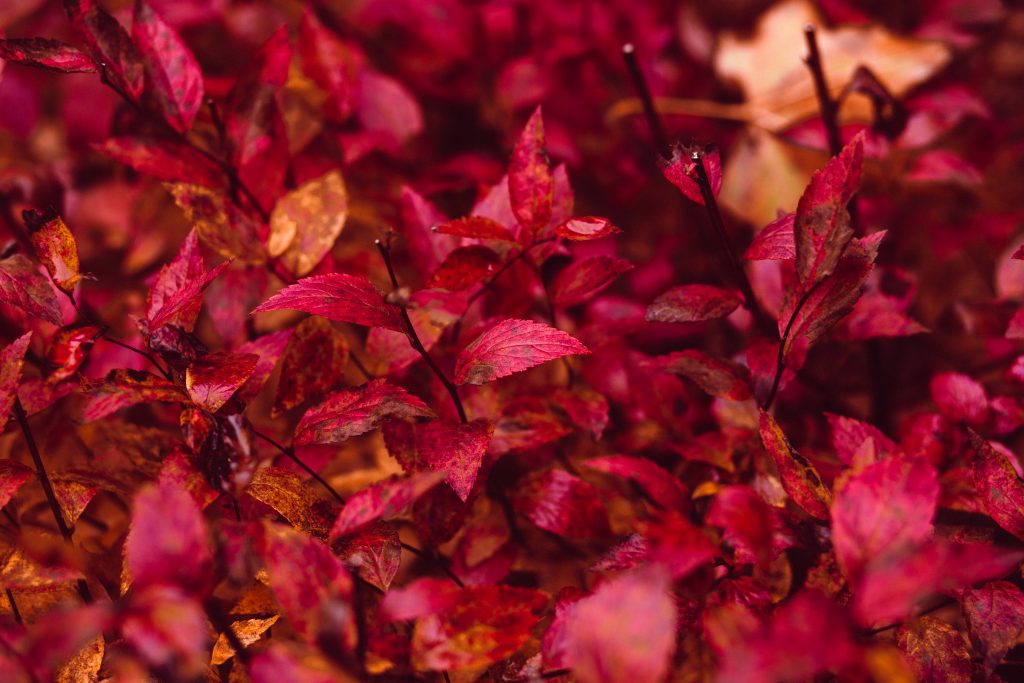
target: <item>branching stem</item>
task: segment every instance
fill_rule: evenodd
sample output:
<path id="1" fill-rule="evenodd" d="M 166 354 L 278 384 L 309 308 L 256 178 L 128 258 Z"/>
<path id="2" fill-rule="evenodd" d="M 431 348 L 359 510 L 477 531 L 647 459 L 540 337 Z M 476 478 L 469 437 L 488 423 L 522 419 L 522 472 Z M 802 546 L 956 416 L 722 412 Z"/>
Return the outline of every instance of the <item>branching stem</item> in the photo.
<path id="1" fill-rule="evenodd" d="M 638 63 L 635 47 L 632 43 L 626 43 L 622 48 L 622 54 L 635 90 L 641 101 L 647 123 L 659 154 L 668 159 L 671 155 L 671 149 L 660 118 L 657 112 L 648 84 Z"/>

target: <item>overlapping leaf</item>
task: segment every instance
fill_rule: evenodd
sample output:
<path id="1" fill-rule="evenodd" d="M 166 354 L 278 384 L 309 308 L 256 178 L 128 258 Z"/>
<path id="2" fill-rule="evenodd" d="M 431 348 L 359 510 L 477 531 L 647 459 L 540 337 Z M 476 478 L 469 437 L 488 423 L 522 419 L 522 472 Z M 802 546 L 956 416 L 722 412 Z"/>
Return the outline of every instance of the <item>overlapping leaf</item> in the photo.
<path id="1" fill-rule="evenodd" d="M 373 327 L 381 327 L 401 332 L 405 332 L 398 309 L 395 305 L 386 303 L 381 292 L 366 278 L 340 273 L 308 277 L 282 290 L 255 309 L 252 313 L 284 309 L 299 310 L 340 322 L 346 322 Z"/>
<path id="2" fill-rule="evenodd" d="M 293 442 L 297 445 L 320 443 L 339 443 L 347 439 L 377 428 L 383 420 L 392 418 L 409 419 L 433 416 L 433 411 L 418 398 L 401 388 L 382 379 L 371 381 L 359 389 L 344 389 L 328 395 L 324 401 L 306 412 L 296 427 Z"/>
<path id="3" fill-rule="evenodd" d="M 488 329 L 460 352 L 456 362 L 454 381 L 458 384 L 481 384 L 525 370 L 545 362 L 568 355 L 590 353 L 584 345 L 565 332 L 533 321 L 510 319 L 498 323 Z"/>

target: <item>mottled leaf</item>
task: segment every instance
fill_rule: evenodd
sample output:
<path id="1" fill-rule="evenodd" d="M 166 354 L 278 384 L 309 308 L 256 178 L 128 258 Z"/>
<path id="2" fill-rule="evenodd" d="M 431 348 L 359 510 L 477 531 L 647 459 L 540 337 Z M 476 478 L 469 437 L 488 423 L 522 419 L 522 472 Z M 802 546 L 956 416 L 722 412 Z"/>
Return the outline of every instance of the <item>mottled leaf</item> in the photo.
<path id="1" fill-rule="evenodd" d="M 551 296 L 554 303 L 559 306 L 572 306 L 585 302 L 609 286 L 620 276 L 632 270 L 634 266 L 625 260 L 607 256 L 598 256 L 573 262 L 558 274 L 551 285 Z"/>
<path id="2" fill-rule="evenodd" d="M 402 550 L 397 525 L 389 522 L 378 522 L 363 531 L 348 535 L 335 544 L 336 550 L 348 567 L 362 579 L 384 592 L 388 591 L 392 581 L 399 570 Z"/>
<path id="3" fill-rule="evenodd" d="M 454 380 L 456 384 L 483 384 L 567 355 L 590 353 L 585 346 L 565 332 L 534 321 L 510 319 L 497 323 L 463 348 L 456 361 Z"/>
<path id="4" fill-rule="evenodd" d="M 331 538 L 348 535 L 379 519 L 389 518 L 399 514 L 444 479 L 446 472 L 425 472 L 412 475 L 409 479 L 381 482 L 361 491 L 348 499 L 331 530 Z"/>
<path id="5" fill-rule="evenodd" d="M 902 627 L 897 634 L 897 641 L 900 648 L 909 656 L 916 673 L 921 681 L 941 681 L 951 683 L 969 683 L 973 680 L 973 667 L 971 661 L 971 654 L 963 635 L 951 625 L 939 619 L 929 616 L 923 616 L 912 624 Z"/>
<path id="6" fill-rule="evenodd" d="M 687 349 L 654 359 L 658 366 L 666 371 L 686 377 L 697 384 L 704 391 L 713 396 L 735 400 L 746 400 L 751 398 L 749 370 L 740 364 L 715 357 L 702 351 L 694 349 Z"/>
<path id="7" fill-rule="evenodd" d="M 0 59 L 13 63 L 41 68 L 62 73 L 95 73 L 99 67 L 88 55 L 78 49 L 55 40 L 37 37 L 35 38 L 22 38 L 0 39 Z"/>
<path id="8" fill-rule="evenodd" d="M 509 499 L 514 510 L 524 516 L 541 529 L 562 536 L 577 538 L 599 538 L 609 535 L 608 519 L 601 490 L 591 484 L 560 469 L 549 469 L 529 475 L 520 481 L 510 493 Z"/>
<path id="9" fill-rule="evenodd" d="M 934 375 L 929 386 L 932 399 L 942 414 L 953 421 L 962 421 L 972 426 L 977 427 L 984 424 L 988 414 L 989 403 L 987 394 L 983 386 L 971 377 L 960 373 L 948 372 Z"/>
<path id="10" fill-rule="evenodd" d="M 187 402 L 189 398 L 185 391 L 172 382 L 146 372 L 129 370 L 115 370 L 110 372 L 104 381 L 94 392 L 89 394 L 83 412 L 83 419 L 87 422 L 97 420 L 124 408 L 144 402 Z"/>
<path id="11" fill-rule="evenodd" d="M 143 174 L 163 181 L 182 183 L 209 188 L 217 188 L 225 185 L 222 170 L 211 160 L 193 148 L 175 139 L 162 137 L 133 136 L 110 137 L 95 147 L 102 154 Z"/>
<path id="12" fill-rule="evenodd" d="M 257 471 L 246 489 L 247 494 L 272 508 L 299 530 L 321 539 L 326 539 L 332 522 L 330 505 L 320 497 L 319 490 L 312 489 L 312 484 L 305 482 L 292 472 L 278 467 L 265 467 Z"/>
<path id="13" fill-rule="evenodd" d="M 815 173 L 799 201 L 793 226 L 796 250 L 796 269 L 801 285 L 806 289 L 822 281 L 835 270 L 846 247 L 854 233 L 847 205 L 859 186 L 863 156 L 864 137 L 862 133 L 845 146 L 839 155 L 829 160 L 825 168 Z"/>
<path id="14" fill-rule="evenodd" d="M 397 306 L 385 302 L 383 295 L 367 278 L 338 273 L 308 277 L 282 290 L 255 309 L 252 313 L 284 309 L 299 310 L 340 322 L 345 322 L 374 327 L 381 327 L 401 332 L 405 331 Z"/>
<path id="15" fill-rule="evenodd" d="M 739 292 L 710 285 L 692 284 L 674 288 L 663 294 L 648 306 L 645 316 L 646 322 L 670 322 L 675 323 L 700 321 L 724 317 L 733 312 L 743 301 Z"/>
<path id="16" fill-rule="evenodd" d="M 270 234 L 267 245 L 270 256 L 279 258 L 289 271 L 297 276 L 302 276 L 312 271 L 331 249 L 344 228 L 348 214 L 348 194 L 341 172 L 334 170 L 320 177 L 306 182 L 277 201 L 270 218 Z"/>
<path id="17" fill-rule="evenodd" d="M 142 95 L 145 82 L 143 61 L 131 37 L 114 17 L 97 4 L 96 0 L 64 0 L 64 6 L 74 31 L 85 44 L 95 63 L 100 66 L 105 76 L 132 101 L 138 101 Z"/>
<path id="18" fill-rule="evenodd" d="M 971 463 L 971 471 L 974 486 L 981 498 L 984 511 L 1001 527 L 1019 538 L 1024 539 L 1024 485 L 1007 456 L 997 450 L 988 442 L 971 431 L 971 443 L 974 450 L 974 457 Z"/>
<path id="19" fill-rule="evenodd" d="M 463 424 L 440 419 L 416 426 L 416 448 L 419 456 L 429 468 L 448 473 L 445 480 L 462 500 L 466 501 L 476 481 L 477 475 L 490 442 L 495 426 L 486 420 L 476 420 Z"/>
<path id="20" fill-rule="evenodd" d="M 762 410 L 760 414 L 759 429 L 762 442 L 778 468 L 783 487 L 792 500 L 809 515 L 819 520 L 827 520 L 829 516 L 829 508 L 832 498 L 813 465 L 795 451 L 790 444 L 775 419 L 768 413 Z"/>
<path id="21" fill-rule="evenodd" d="M 986 669 L 992 671 L 1018 642 L 1024 630 L 1024 595 L 1018 587 L 1007 581 L 994 581 L 976 589 L 972 588 L 965 591 L 961 601 L 969 632 L 976 649 L 982 654 Z"/>
<path id="22" fill-rule="evenodd" d="M 433 227 L 434 231 L 441 234 L 472 238 L 510 242 L 514 242 L 514 237 L 504 225 L 490 218 L 479 216 L 470 216 L 449 221 Z"/>
<path id="23" fill-rule="evenodd" d="M 181 134 L 189 130 L 202 104 L 204 91 L 202 74 L 194 56 L 174 29 L 168 24 L 143 0 L 137 0 L 133 17 L 132 36 L 145 64 L 145 71 L 150 90 L 166 122 Z"/>
<path id="24" fill-rule="evenodd" d="M 0 301 L 19 308 L 31 316 L 44 320 L 58 326 L 63 326 L 63 318 L 57 296 L 48 278 L 40 273 L 35 264 L 23 255 L 16 253 L 0 260 Z"/>
<path id="25" fill-rule="evenodd" d="M 322 403 L 309 409 L 296 427 L 293 441 L 294 445 L 306 445 L 318 443 L 340 443 L 351 437 L 376 429 L 383 420 L 392 418 L 409 419 L 433 416 L 433 411 L 417 397 L 383 379 L 378 379 L 370 382 L 358 389 L 344 389 L 329 394 Z"/>
<path id="26" fill-rule="evenodd" d="M 303 13 L 299 28 L 299 39 L 297 45 L 304 69 L 327 94 L 326 110 L 332 119 L 342 122 L 349 118 L 355 106 L 357 78 L 357 72 L 361 65 L 357 51 L 338 38 L 318 20 L 312 8 L 307 7 Z"/>
<path id="27" fill-rule="evenodd" d="M 259 359 L 255 354 L 238 354 L 227 352 L 215 352 L 199 358 L 187 368 L 185 379 L 186 388 L 190 397 L 197 405 L 210 412 L 216 412 L 249 378 L 255 370 Z"/>
<path id="28" fill-rule="evenodd" d="M 501 257 L 491 249 L 482 245 L 471 245 L 457 248 L 448 255 L 431 277 L 427 284 L 428 287 L 455 291 L 460 291 L 488 281 L 498 270 L 502 261 Z"/>
<path id="29" fill-rule="evenodd" d="M 16 339 L 0 353 L 0 430 L 6 425 L 18 394 L 18 387 L 21 380 L 25 354 L 28 349 L 32 336 L 32 332 L 27 332 Z"/>
<path id="30" fill-rule="evenodd" d="M 796 213 L 790 213 L 782 216 L 766 226 L 757 234 L 744 254 L 745 259 L 754 261 L 767 260 L 791 260 L 796 258 L 796 251 L 794 229 Z"/>
<path id="31" fill-rule="evenodd" d="M 191 331 L 198 316 L 202 301 L 202 294 L 227 264 L 222 264 L 207 272 L 199 249 L 197 234 L 194 230 L 189 233 L 178 254 L 172 262 L 162 267 L 147 297 L 146 315 L 151 333 L 166 324 L 176 324 L 181 326 L 187 331 Z"/>
<path id="32" fill-rule="evenodd" d="M 829 423 L 832 433 L 832 444 L 840 461 L 847 465 L 853 465 L 857 458 L 867 458 L 869 462 L 893 454 L 897 449 L 896 444 L 875 427 L 869 424 L 852 418 L 826 413 L 826 417 Z"/>
<path id="33" fill-rule="evenodd" d="M 6 459 L 0 459 L 0 508 L 4 507 L 25 482 L 32 476 L 33 471 L 29 468 L 14 460 Z"/>
<path id="34" fill-rule="evenodd" d="M 283 354 L 280 376 L 271 413 L 274 416 L 301 404 L 308 399 L 322 395 L 338 385 L 344 376 L 349 357 L 349 347 L 345 336 L 326 320 L 316 315 L 305 319 L 296 326 Z"/>
<path id="35" fill-rule="evenodd" d="M 546 225 L 551 216 L 554 181 L 545 147 L 545 136 L 541 110 L 538 106 L 531 116 L 520 136 L 513 151 L 509 168 L 508 183 L 512 211 L 522 227 L 524 233 L 531 239 L 540 229 Z"/>

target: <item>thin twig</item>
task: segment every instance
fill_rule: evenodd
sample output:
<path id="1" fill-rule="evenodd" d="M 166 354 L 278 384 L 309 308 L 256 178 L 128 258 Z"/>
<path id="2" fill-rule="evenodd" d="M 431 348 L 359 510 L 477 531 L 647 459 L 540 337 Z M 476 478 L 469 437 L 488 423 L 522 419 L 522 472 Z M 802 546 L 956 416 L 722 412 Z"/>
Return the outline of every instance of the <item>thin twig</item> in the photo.
<path id="1" fill-rule="evenodd" d="M 467 423 L 468 419 L 456 387 L 446 376 L 429 354 L 420 340 L 408 312 L 404 306 L 399 306 L 400 314 L 407 329 L 407 335 L 413 348 L 424 360 L 441 382 L 450 395 L 457 412 L 462 423 Z M 400 288 L 393 266 L 390 255 L 390 246 L 378 239 L 375 243 L 379 250 L 385 263 L 392 285 L 396 291 Z"/>
<path id="2" fill-rule="evenodd" d="M 460 588 L 465 588 L 464 584 L 458 576 L 454 574 L 443 559 L 435 553 L 423 550 L 404 542 L 400 542 L 401 547 L 420 558 L 428 560 L 434 564 L 450 579 Z"/>
<path id="3" fill-rule="evenodd" d="M 758 324 L 766 329 L 772 326 L 771 320 L 761 309 L 754 293 L 752 286 L 728 234 L 709 178 L 703 163 L 703 153 L 695 150 L 691 155 L 691 160 L 694 164 L 696 179 L 708 217 L 720 242 L 720 248 L 726 254 L 735 278 L 741 288 L 745 301 L 745 306 L 754 317 Z"/>
<path id="4" fill-rule="evenodd" d="M 631 43 L 626 43 L 622 48 L 622 55 L 625 62 L 635 89 L 642 103 L 645 116 L 653 139 L 657 148 L 657 153 L 667 158 L 671 157 L 671 150 L 659 116 L 655 108 L 652 96 L 647 82 L 639 65 L 636 55 L 635 46 Z"/>
<path id="5" fill-rule="evenodd" d="M 36 472 L 43 489 L 59 531 L 65 542 L 68 546 L 73 548 L 72 532 L 65 521 L 63 512 L 58 501 L 30 426 L 24 409 L 19 398 L 15 397 L 14 406 L 14 413 L 21 429 L 36 468 Z M 79 579 L 77 583 L 78 591 L 84 602 L 89 603 L 94 601 L 85 579 Z"/>
<path id="6" fill-rule="evenodd" d="M 831 156 L 836 156 L 841 152 L 842 146 L 840 131 L 837 118 L 838 108 L 836 101 L 831 97 L 824 72 L 816 37 L 815 26 L 807 25 L 804 30 L 806 40 L 808 48 L 808 55 L 804 61 L 811 72 L 825 130 Z"/>
<path id="7" fill-rule="evenodd" d="M 803 307 L 817 288 L 820 283 L 820 281 L 810 288 L 799 300 L 785 328 L 779 343 L 779 348 L 776 361 L 776 367 L 772 386 L 764 405 L 762 406 L 765 411 L 769 410 L 776 396 L 780 383 L 784 368 L 784 352 L 794 324 Z"/>
<path id="8" fill-rule="evenodd" d="M 5 588 L 5 592 L 12 611 L 12 614 L 16 622 L 20 625 L 24 623 L 19 609 L 12 592 L 9 588 Z"/>
<path id="9" fill-rule="evenodd" d="M 287 447 L 279 443 L 271 437 L 252 428 L 254 434 L 274 447 L 304 470 L 308 474 L 333 496 L 337 502 L 344 505 L 346 501 L 329 482 L 328 482 L 296 455 L 292 447 Z"/>

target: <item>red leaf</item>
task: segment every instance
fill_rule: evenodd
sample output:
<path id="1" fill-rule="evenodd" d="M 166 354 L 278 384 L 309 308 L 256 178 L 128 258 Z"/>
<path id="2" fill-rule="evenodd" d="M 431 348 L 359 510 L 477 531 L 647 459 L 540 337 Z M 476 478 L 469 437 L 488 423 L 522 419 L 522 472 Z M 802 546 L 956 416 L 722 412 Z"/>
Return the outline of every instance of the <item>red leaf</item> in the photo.
<path id="1" fill-rule="evenodd" d="M 736 291 L 703 284 L 691 284 L 674 288 L 663 294 L 648 306 L 645 316 L 646 322 L 668 322 L 672 323 L 693 322 L 725 317 L 734 311 L 743 301 L 742 296 Z"/>
<path id="2" fill-rule="evenodd" d="M 571 606 L 565 629 L 565 660 L 580 683 L 618 683 L 624 681 L 639 683 L 655 683 L 666 678 L 676 646 L 677 610 L 670 593 L 671 587 L 670 576 L 661 568 L 654 566 L 619 576 L 600 585 L 593 595 L 583 598 Z"/>
<path id="3" fill-rule="evenodd" d="M 970 437 L 975 456 L 971 463 L 971 469 L 974 486 L 981 498 L 985 512 L 1001 527 L 1019 538 L 1024 539 L 1024 484 L 1018 476 L 1015 469 L 1006 456 L 997 450 L 987 441 L 972 431 Z"/>
<path id="4" fill-rule="evenodd" d="M 10 62 L 65 73 L 92 73 L 98 71 L 98 66 L 90 57 L 78 49 L 55 40 L 38 38 L 0 39 L 0 59 Z"/>
<path id="5" fill-rule="evenodd" d="M 397 527 L 394 523 L 380 522 L 359 533 L 350 535 L 336 545 L 337 551 L 348 567 L 361 578 L 386 593 L 400 566 L 402 549 Z"/>
<path id="6" fill-rule="evenodd" d="M 296 326 L 283 355 L 280 376 L 271 413 L 274 416 L 301 404 L 307 399 L 319 396 L 341 383 L 349 357 L 349 347 L 345 336 L 328 321 L 318 316 L 312 316 L 305 319 Z M 318 362 L 310 363 L 309 358 L 316 358 Z"/>
<path id="7" fill-rule="evenodd" d="M 640 522 L 638 526 L 649 548 L 645 561 L 666 567 L 674 580 L 679 580 L 689 575 L 702 566 L 710 564 L 717 555 L 721 554 L 716 546 L 709 540 L 708 535 L 694 524 L 683 514 L 675 510 L 669 510 L 649 521 Z"/>
<path id="8" fill-rule="evenodd" d="M 975 427 L 983 425 L 988 417 L 989 402 L 984 387 L 969 376 L 957 373 L 948 372 L 936 375 L 931 379 L 930 390 L 933 401 L 944 416 L 955 422 L 963 421 Z"/>
<path id="9" fill-rule="evenodd" d="M 792 500 L 809 515 L 820 520 L 827 520 L 829 516 L 829 506 L 831 502 L 831 495 L 812 464 L 793 450 L 777 422 L 770 414 L 762 410 L 760 414 L 759 428 L 762 442 L 778 468 L 783 487 Z"/>
<path id="10" fill-rule="evenodd" d="M 22 215 L 30 233 L 30 239 L 37 257 L 47 269 L 55 285 L 66 293 L 73 292 L 76 285 L 81 278 L 77 245 L 73 236 L 64 221 L 56 214 L 50 211 L 42 212 L 27 209 Z"/>
<path id="11" fill-rule="evenodd" d="M 695 382 L 707 393 L 713 396 L 735 400 L 746 400 L 751 398 L 749 369 L 733 362 L 717 358 L 700 350 L 688 349 L 657 358 L 655 362 L 666 371 L 681 375 Z"/>
<path id="12" fill-rule="evenodd" d="M 381 482 L 361 491 L 349 498 L 334 524 L 330 535 L 332 539 L 349 534 L 376 520 L 396 516 L 444 479 L 446 472 L 425 472 L 414 475 L 407 479 Z"/>
<path id="13" fill-rule="evenodd" d="M 724 528 L 724 540 L 734 548 L 737 562 L 756 563 L 764 569 L 773 557 L 773 537 L 774 529 L 771 510 L 755 490 L 747 486 L 734 485 L 721 488 L 716 495 L 705 519 L 707 523 Z"/>
<path id="14" fill-rule="evenodd" d="M 236 352 L 240 354 L 256 354 L 258 359 L 255 369 L 247 382 L 239 391 L 237 395 L 242 401 L 249 401 L 257 395 L 270 376 L 279 359 L 284 352 L 293 332 L 292 330 L 282 330 L 259 337 L 236 348 Z"/>
<path id="15" fill-rule="evenodd" d="M 557 358 L 574 354 L 588 354 L 589 350 L 581 343 L 565 332 L 540 323 L 526 320 L 508 319 L 494 325 L 469 344 L 460 352 L 456 361 L 454 380 L 456 384 L 483 384 L 516 373 Z"/>
<path id="16" fill-rule="evenodd" d="M 434 232 L 462 237 L 514 242 L 514 237 L 505 226 L 492 219 L 481 216 L 471 216 L 453 220 L 433 227 Z"/>
<path id="17" fill-rule="evenodd" d="M 745 253 L 744 258 L 748 260 L 791 260 L 796 258 L 796 250 L 794 230 L 795 213 L 790 213 L 780 217 L 765 227 L 757 234 Z"/>
<path id="18" fill-rule="evenodd" d="M 835 553 L 851 585 L 856 585 L 864 566 L 873 558 L 893 549 L 916 546 L 931 536 L 933 519 L 939 499 L 939 486 L 935 470 L 925 458 L 890 457 L 870 465 L 842 482 L 838 488 L 832 504 L 832 535 Z"/>
<path id="19" fill-rule="evenodd" d="M 305 683 L 337 683 L 346 677 L 342 672 L 333 670 L 330 665 L 322 656 L 292 652 L 296 649 L 272 642 L 266 649 L 254 654 L 247 670 L 253 683 L 281 683 L 285 681 L 301 681 Z"/>
<path id="20" fill-rule="evenodd" d="M 976 589 L 969 589 L 965 591 L 961 601 L 969 632 L 976 649 L 983 655 L 985 668 L 991 672 L 1004 658 L 1011 648 L 1015 646 L 1024 630 L 1024 595 L 1018 587 L 1007 581 L 995 581 Z"/>
<path id="21" fill-rule="evenodd" d="M 417 100 L 398 80 L 368 69 L 363 69 L 358 80 L 358 116 L 361 124 L 366 131 L 379 134 L 388 148 L 403 145 L 423 130 L 423 115 Z"/>
<path id="22" fill-rule="evenodd" d="M 551 216 L 554 181 L 545 148 L 545 136 L 541 110 L 539 106 L 531 116 L 514 148 L 509 168 L 508 183 L 512 209 L 524 232 L 531 240 L 548 222 Z"/>
<path id="23" fill-rule="evenodd" d="M 984 176 L 980 170 L 957 153 L 947 150 L 938 149 L 926 152 L 918 156 L 911 167 L 904 172 L 903 178 L 906 182 L 929 183 L 950 183 L 968 187 L 978 187 L 984 182 Z"/>
<path id="24" fill-rule="evenodd" d="M 659 505 L 665 508 L 681 510 L 688 510 L 688 495 L 682 483 L 674 476 L 661 467 L 644 458 L 615 455 L 588 459 L 583 463 L 586 467 L 609 474 L 627 478 L 635 482 Z"/>
<path id="25" fill-rule="evenodd" d="M 63 326 L 63 318 L 57 296 L 48 278 L 42 275 L 35 264 L 21 254 L 16 253 L 0 260 L 0 301 L 19 308 L 32 316 L 59 326 Z"/>
<path id="26" fill-rule="evenodd" d="M 185 402 L 189 400 L 188 395 L 174 383 L 146 372 L 129 370 L 115 370 L 110 372 L 101 386 L 93 393 L 89 395 L 83 411 L 83 419 L 87 422 L 98 420 L 124 408 L 143 402 Z"/>
<path id="27" fill-rule="evenodd" d="M 448 579 L 419 578 L 402 587 L 391 591 L 381 600 L 379 615 L 384 622 L 401 621 L 409 621 L 440 612 L 457 604 L 461 597 L 462 593 L 459 587 Z"/>
<path id="28" fill-rule="evenodd" d="M 962 634 L 951 625 L 939 619 L 929 616 L 924 616 L 911 624 L 903 626 L 897 634 L 897 644 L 909 656 L 920 681 L 942 681 L 946 683 L 969 683 L 974 680 L 971 654 Z"/>
<path id="29" fill-rule="evenodd" d="M 209 271 L 205 271 L 205 266 L 199 248 L 196 230 L 191 230 L 175 259 L 169 264 L 162 268 L 148 294 L 146 312 L 150 332 L 154 332 L 165 324 L 178 324 L 188 332 L 193 328 L 202 304 L 202 294 L 209 285 L 228 264 L 224 263 Z"/>
<path id="30" fill-rule="evenodd" d="M 806 289 L 821 281 L 834 271 L 847 245 L 853 236 L 853 229 L 847 205 L 856 191 L 859 184 L 862 164 L 864 135 L 860 134 L 845 146 L 840 154 L 829 161 L 825 168 L 815 173 L 799 201 L 794 222 L 794 231 L 796 250 L 796 268 L 800 283 Z"/>
<path id="31" fill-rule="evenodd" d="M 848 619 L 842 609 L 815 591 L 804 590 L 780 606 L 769 622 L 737 639 L 735 648 L 726 653 L 716 679 L 722 681 L 755 681 L 760 682 L 813 680 L 816 674 L 839 670 L 859 660 L 861 655 L 853 637 Z"/>
<path id="32" fill-rule="evenodd" d="M 447 474 L 445 479 L 462 501 L 467 501 L 476 481 L 478 473 L 494 432 L 494 425 L 486 420 L 476 420 L 463 424 L 441 420 L 435 420 L 416 427 L 416 446 L 418 454 L 430 468 Z"/>
<path id="33" fill-rule="evenodd" d="M 485 667 L 512 656 L 530 640 L 532 630 L 540 620 L 548 603 L 548 595 L 536 590 L 506 586 L 476 586 L 461 590 L 455 603 L 444 610 L 418 618 L 413 633 L 411 647 L 412 665 L 419 670 L 441 671 L 480 668 Z"/>
<path id="34" fill-rule="evenodd" d="M 324 543 L 287 526 L 266 522 L 259 547 L 267 571 L 270 587 L 283 613 L 297 633 L 309 643 L 330 642 L 349 651 L 354 650 L 357 639 L 355 614 L 352 609 L 353 581 L 343 564 Z"/>
<path id="35" fill-rule="evenodd" d="M 29 468 L 16 461 L 8 459 L 0 459 L 0 508 L 6 505 L 20 488 L 32 475 L 33 471 Z"/>
<path id="36" fill-rule="evenodd" d="M 130 99 L 137 102 L 143 93 L 144 85 L 144 65 L 131 37 L 114 17 L 96 4 L 95 0 L 64 0 L 64 6 L 73 28 L 79 37 L 86 45 L 95 63 L 105 65 L 104 72 L 113 85 Z"/>
<path id="37" fill-rule="evenodd" d="M 634 266 L 625 260 L 607 256 L 598 256 L 574 262 L 560 272 L 553 282 L 551 288 L 552 299 L 555 304 L 563 307 L 576 305 L 585 302 L 612 284 L 619 276 L 632 270 Z"/>
<path id="38" fill-rule="evenodd" d="M 971 584 L 1003 576 L 1017 567 L 1024 556 L 1021 552 L 1004 550 L 986 543 L 954 543 L 938 537 L 921 547 L 908 547 L 873 558 L 865 567 L 859 586 L 854 588 L 854 610 L 862 624 L 869 626 L 885 625 L 904 619 L 918 606 L 935 593 L 955 591 Z"/>
<path id="39" fill-rule="evenodd" d="M 622 233 L 621 229 L 612 224 L 609 218 L 594 216 L 579 216 L 570 219 L 556 228 L 555 235 L 574 241 L 587 241 L 600 239 Z"/>
<path id="40" fill-rule="evenodd" d="M 311 314 L 320 315 L 332 320 L 362 325 L 369 327 L 381 327 L 405 333 L 398 307 L 385 302 L 382 294 L 367 278 L 338 273 L 324 275 L 308 277 L 280 291 L 255 309 L 253 313 L 284 309 L 300 310 Z"/>
<path id="41" fill-rule="evenodd" d="M 0 352 L 0 431 L 6 425 L 18 394 L 18 387 L 21 380 L 25 354 L 31 341 L 32 333 L 28 332 L 13 341 Z"/>
<path id="42" fill-rule="evenodd" d="M 209 159 L 191 147 L 173 139 L 137 136 L 111 137 L 95 147 L 101 153 L 141 173 L 163 181 L 176 182 L 184 182 L 209 188 L 218 188 L 224 185 L 223 173 L 220 168 Z"/>
<path id="43" fill-rule="evenodd" d="M 135 43 L 145 62 L 145 69 L 153 95 L 166 121 L 178 132 L 185 133 L 190 129 L 193 121 L 201 106 L 204 94 L 202 73 L 192 53 L 174 29 L 169 25 L 143 0 L 137 0 L 133 18 L 132 33 Z"/>
<path id="44" fill-rule="evenodd" d="M 226 352 L 216 352 L 201 357 L 187 368 L 185 382 L 189 395 L 198 406 L 210 412 L 215 412 L 228 401 L 231 397 L 248 379 L 255 371 L 259 357 L 254 354 L 237 354 Z"/>
<path id="45" fill-rule="evenodd" d="M 383 420 L 392 418 L 411 419 L 418 417 L 433 417 L 433 411 L 417 397 L 383 379 L 376 379 L 357 389 L 344 389 L 328 395 L 324 401 L 306 412 L 296 427 L 293 442 L 296 446 L 322 443 L 339 443 L 377 428 Z"/>
<path id="46" fill-rule="evenodd" d="M 609 535 L 608 519 L 601 490 L 581 479 L 559 469 L 548 469 L 528 476 L 518 482 L 516 488 L 510 493 L 509 498 L 513 508 L 540 528 L 561 536 L 580 538 L 599 538 Z"/>
<path id="47" fill-rule="evenodd" d="M 472 245 L 458 248 L 450 253 L 432 276 L 427 285 L 431 288 L 445 289 L 451 291 L 459 291 L 486 282 L 498 270 L 498 266 L 502 261 L 501 257 L 491 249 L 482 245 Z"/>
<path id="48" fill-rule="evenodd" d="M 879 430 L 872 425 L 852 418 L 826 413 L 826 417 L 832 431 L 832 444 L 840 461 L 846 465 L 854 465 L 858 458 L 867 461 L 858 463 L 863 465 L 891 455 L 897 450 L 896 444 Z"/>
<path id="49" fill-rule="evenodd" d="M 336 122 L 343 122 L 350 117 L 355 105 L 357 74 L 362 65 L 354 50 L 336 37 L 319 21 L 311 8 L 307 7 L 303 13 L 299 28 L 298 48 L 304 68 L 309 75 L 328 95 L 327 112 Z"/>
<path id="50" fill-rule="evenodd" d="M 673 158 L 662 166 L 662 173 L 670 182 L 677 186 L 686 197 L 702 206 L 704 202 L 697 179 L 697 169 L 691 155 L 694 151 L 700 152 L 704 169 L 711 184 L 713 194 L 717 197 L 722 184 L 723 174 L 718 149 L 703 150 L 677 145 L 673 151 Z"/>
<path id="51" fill-rule="evenodd" d="M 124 551 L 126 567 L 136 590 L 155 585 L 173 584 L 189 590 L 200 590 L 208 583 L 213 562 L 212 553 L 203 517 L 195 500 L 186 490 L 167 478 L 154 485 L 148 485 L 137 493 L 133 501 L 131 525 Z"/>

